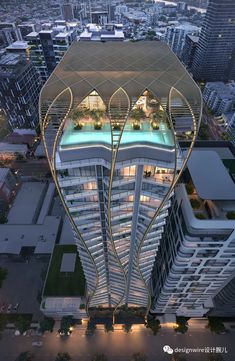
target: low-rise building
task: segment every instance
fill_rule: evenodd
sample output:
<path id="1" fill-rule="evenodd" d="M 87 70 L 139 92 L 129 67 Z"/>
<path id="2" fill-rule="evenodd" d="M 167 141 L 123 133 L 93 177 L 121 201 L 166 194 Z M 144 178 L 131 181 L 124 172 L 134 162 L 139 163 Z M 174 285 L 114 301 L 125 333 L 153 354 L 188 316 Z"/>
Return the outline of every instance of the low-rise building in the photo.
<path id="1" fill-rule="evenodd" d="M 59 242 L 62 224 L 59 216 L 50 215 L 51 206 L 53 202 L 55 190 L 55 186 L 53 183 L 35 182 L 24 182 L 21 186 L 7 216 L 7 224 L 0 224 L 0 254 L 17 256 L 21 255 L 30 254 L 30 255 L 51 254 L 54 248 L 54 244 Z M 5 184 L 13 189 L 14 183 L 12 179 L 9 179 Z"/>
<path id="2" fill-rule="evenodd" d="M 15 158 L 26 158 L 28 151 L 28 146 L 25 144 L 13 144 L 5 142 L 1 142 L 0 145 L 0 159 L 4 161 L 5 160 Z"/>
<path id="3" fill-rule="evenodd" d="M 224 113 L 230 112 L 235 110 L 235 83 L 214 82 L 208 82 L 205 87 L 203 91 L 203 98 L 208 107 L 217 115 L 220 115 Z"/>
<path id="4" fill-rule="evenodd" d="M 80 34 L 79 39 L 81 41 L 122 41 L 126 38 L 125 37 L 123 30 L 123 25 L 121 24 L 113 24 L 107 25 L 103 27 L 100 26 L 95 24 L 88 24 L 83 32 Z"/>
<path id="5" fill-rule="evenodd" d="M 3 212 L 7 209 L 15 195 L 20 182 L 17 176 L 13 173 L 11 169 L 7 168 L 0 168 L 0 211 Z"/>

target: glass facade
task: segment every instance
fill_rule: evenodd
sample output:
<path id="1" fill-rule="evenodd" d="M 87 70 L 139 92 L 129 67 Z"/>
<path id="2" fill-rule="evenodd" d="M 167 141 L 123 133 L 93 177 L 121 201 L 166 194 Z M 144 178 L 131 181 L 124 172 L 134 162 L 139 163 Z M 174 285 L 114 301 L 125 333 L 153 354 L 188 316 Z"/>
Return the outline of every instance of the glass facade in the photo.
<path id="1" fill-rule="evenodd" d="M 166 45 L 145 42 L 141 43 L 111 43 L 99 44 L 83 43 L 73 44 L 71 48 L 45 85 L 41 95 L 41 126 L 47 153 L 54 179 L 73 228 L 87 283 L 87 307 L 109 307 L 116 308 L 124 304 L 135 307 L 150 308 L 150 280 L 155 259 L 163 234 L 174 188 L 191 151 L 199 127 L 201 112 L 201 95 L 199 89 Z M 192 144 L 187 154 L 182 153 L 178 144 L 178 139 L 189 139 Z"/>

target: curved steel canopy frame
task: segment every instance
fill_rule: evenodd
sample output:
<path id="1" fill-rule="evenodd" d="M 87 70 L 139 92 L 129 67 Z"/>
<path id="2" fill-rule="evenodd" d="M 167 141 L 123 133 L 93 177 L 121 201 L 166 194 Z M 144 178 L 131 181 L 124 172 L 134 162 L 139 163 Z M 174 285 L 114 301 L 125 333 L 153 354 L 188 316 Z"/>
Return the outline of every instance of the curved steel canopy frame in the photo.
<path id="1" fill-rule="evenodd" d="M 173 136 L 174 136 L 175 152 L 175 164 L 173 181 L 160 205 L 156 211 L 150 223 L 145 231 L 142 239 L 138 247 L 138 252 L 137 250 L 138 258 L 137 256 L 139 273 L 146 288 L 148 295 L 148 302 L 145 319 L 147 319 L 151 306 L 151 297 L 150 290 L 144 278 L 140 268 L 139 259 L 142 247 L 144 242 L 156 219 L 169 199 L 171 194 L 175 187 L 186 166 L 186 165 L 191 154 L 198 134 L 202 111 L 202 105 L 201 105 L 199 121 L 197 127 L 197 122 L 194 114 L 192 108 L 186 98 L 176 89 L 173 86 L 170 90 L 168 99 L 169 107 L 169 111 L 168 118 L 170 118 L 170 124 Z M 177 174 L 177 139 L 176 134 L 173 123 L 171 110 L 172 106 L 172 95 L 173 91 L 176 91 L 186 104 L 191 113 L 193 124 L 193 137 L 191 143 L 184 160 L 183 161 L 181 168 Z"/>
<path id="2" fill-rule="evenodd" d="M 167 113 L 174 140 L 175 154 L 175 161 L 173 181 L 162 201 L 146 229 L 138 246 L 137 253 L 137 265 L 139 273 L 148 294 L 148 302 L 146 316 L 149 312 L 151 305 L 151 299 L 150 290 L 142 274 L 139 261 L 142 247 L 144 242 L 156 219 L 169 199 L 172 192 L 184 169 L 192 151 L 198 133 L 202 110 L 202 101 L 199 115 L 198 122 L 191 106 L 183 94 L 179 92 L 176 88 L 171 87 L 168 98 L 168 111 L 165 110 L 166 115 Z M 71 89 L 68 87 L 57 95 L 47 110 L 45 116 L 40 112 L 40 122 L 43 142 L 51 171 L 58 193 L 71 223 L 74 231 L 84 247 L 93 265 L 96 276 L 95 285 L 93 285 L 93 289 L 88 296 L 87 309 L 87 314 L 89 311 L 89 304 L 97 289 L 99 284 L 99 277 L 96 263 L 70 213 L 60 189 L 56 173 L 56 153 L 60 138 L 66 119 L 72 108 L 73 102 L 73 95 Z M 115 257 L 123 273 L 124 289 L 123 294 L 115 307 L 113 314 L 113 323 L 115 312 L 122 302 L 125 296 L 127 288 L 127 282 L 124 268 L 119 258 L 112 235 L 111 210 L 111 205 L 112 187 L 118 151 L 121 141 L 122 135 L 125 130 L 125 126 L 131 109 L 130 105 L 131 103 L 128 94 L 120 86 L 110 98 L 108 105 L 108 113 L 110 122 L 110 126 L 112 138 L 112 149 L 111 168 L 109 184 L 108 199 L 108 224 L 110 239 Z M 172 108 L 172 93 L 175 91 L 181 97 L 189 109 L 193 123 L 193 135 L 190 146 L 180 169 L 177 174 L 177 134 L 174 127 L 171 110 Z M 49 153 L 46 140 L 46 131 L 50 117 L 50 111 L 62 95 L 67 92 L 68 92 L 70 98 L 68 103 L 67 109 L 64 110 L 64 115 L 60 121 L 59 127 L 56 134 L 53 146 L 52 157 Z M 117 141 L 115 143 L 112 125 L 114 121 L 112 114 L 112 102 L 115 96 L 118 92 L 122 92 L 122 96 L 126 97 L 127 105 L 122 118 L 122 126 L 118 135 Z M 155 99 L 158 99 L 151 90 L 150 92 L 154 95 Z M 90 90 L 86 97 L 92 92 Z M 98 92 L 95 88 L 94 90 Z"/>
<path id="3" fill-rule="evenodd" d="M 41 132 L 46 154 L 52 175 L 54 181 L 60 198 L 69 219 L 71 223 L 73 230 L 76 234 L 82 243 L 90 258 L 93 264 L 96 275 L 96 279 L 95 286 L 91 294 L 88 294 L 86 306 L 86 311 L 89 316 L 89 305 L 90 301 L 96 290 L 98 286 L 99 280 L 96 264 L 89 250 L 70 213 L 61 191 L 56 174 L 56 152 L 58 144 L 66 119 L 72 108 L 73 100 L 73 96 L 72 92 L 70 88 L 67 88 L 58 94 L 49 107 L 44 117 L 40 111 L 40 120 Z M 70 100 L 68 108 L 65 112 L 64 116 L 61 120 L 58 131 L 56 133 L 55 139 L 53 145 L 52 155 L 50 155 L 47 145 L 45 132 L 48 125 L 49 115 L 50 117 L 50 112 L 53 106 L 63 93 L 69 91 Z M 41 93 L 40 95 L 40 103 L 41 101 Z"/>

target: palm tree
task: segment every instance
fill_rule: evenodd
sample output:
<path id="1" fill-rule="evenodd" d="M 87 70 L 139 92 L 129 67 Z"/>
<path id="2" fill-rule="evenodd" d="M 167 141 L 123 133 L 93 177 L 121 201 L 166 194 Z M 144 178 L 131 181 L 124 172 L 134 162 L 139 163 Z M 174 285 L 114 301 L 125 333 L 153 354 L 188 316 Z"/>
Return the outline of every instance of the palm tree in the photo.
<path id="1" fill-rule="evenodd" d="M 62 353 L 60 353 L 62 352 L 58 353 L 56 358 L 55 361 L 72 361 L 72 359 L 70 355 L 66 352 Z"/>
<path id="2" fill-rule="evenodd" d="M 86 334 L 88 335 L 90 335 L 88 334 L 93 335 L 96 329 L 96 325 L 92 319 L 90 319 L 87 323 L 87 327 Z"/>
<path id="3" fill-rule="evenodd" d="M 72 330 L 72 328 L 75 324 L 75 320 L 74 320 L 73 316 L 63 316 L 60 323 L 60 329 L 57 331 L 62 335 L 63 335 L 67 336 L 71 334 Z"/>
<path id="4" fill-rule="evenodd" d="M 216 317 L 208 317 L 208 325 L 206 327 L 210 329 L 212 333 L 213 332 L 219 334 L 225 331 L 225 327 L 221 319 Z"/>
<path id="5" fill-rule="evenodd" d="M 127 323 L 123 324 L 122 328 L 124 332 L 129 333 L 132 331 L 132 324 L 129 322 L 125 322 Z"/>
<path id="6" fill-rule="evenodd" d="M 22 316 L 19 316 L 16 321 L 15 324 L 16 329 L 21 333 L 19 334 L 22 334 L 27 331 L 30 327 L 31 321 L 30 323 L 30 319 L 27 318 Z"/>
<path id="7" fill-rule="evenodd" d="M 106 321 L 104 325 L 105 331 L 107 333 L 111 331 L 112 333 L 114 330 L 114 326 L 113 328 L 112 320 L 110 319 Z"/>
<path id="8" fill-rule="evenodd" d="M 146 323 L 145 324 L 146 328 L 150 328 L 152 331 L 155 336 L 159 331 L 161 327 L 160 322 L 159 320 L 152 318 L 154 317 L 149 316 Z"/>
<path id="9" fill-rule="evenodd" d="M 138 353 L 134 353 L 131 358 L 131 361 L 147 361 L 147 359 L 148 359 L 146 354 L 139 352 Z"/>
<path id="10" fill-rule="evenodd" d="M 188 328 L 188 323 L 186 318 L 184 317 L 177 317 L 177 326 L 175 327 L 175 331 L 179 333 L 182 333 L 183 334 L 187 332 Z"/>

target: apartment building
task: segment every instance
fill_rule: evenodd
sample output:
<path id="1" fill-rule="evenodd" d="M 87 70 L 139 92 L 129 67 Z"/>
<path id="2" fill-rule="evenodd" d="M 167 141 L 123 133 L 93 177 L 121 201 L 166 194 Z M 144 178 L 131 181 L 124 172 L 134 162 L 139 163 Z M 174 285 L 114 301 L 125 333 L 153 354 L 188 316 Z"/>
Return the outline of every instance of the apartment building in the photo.
<path id="1" fill-rule="evenodd" d="M 151 275 L 158 248 L 162 241 L 175 184 L 189 156 L 181 152 L 177 139 L 187 139 L 194 143 L 201 117 L 201 92 L 178 60 L 165 43 L 137 42 L 108 42 L 104 43 L 88 42 L 73 43 L 71 47 L 42 90 L 40 107 L 42 134 L 55 183 L 72 226 L 87 285 L 87 307 L 117 307 L 123 305 L 149 308 L 151 303 L 150 284 Z"/>

